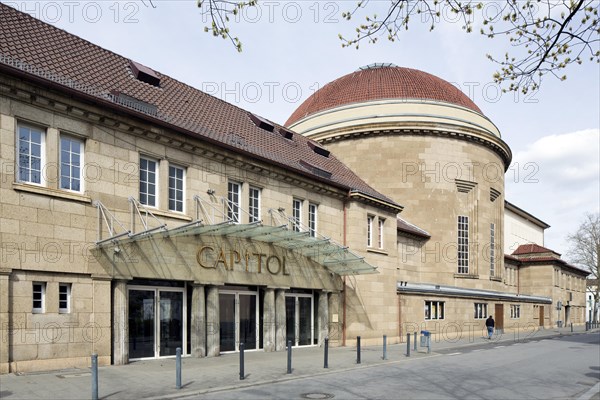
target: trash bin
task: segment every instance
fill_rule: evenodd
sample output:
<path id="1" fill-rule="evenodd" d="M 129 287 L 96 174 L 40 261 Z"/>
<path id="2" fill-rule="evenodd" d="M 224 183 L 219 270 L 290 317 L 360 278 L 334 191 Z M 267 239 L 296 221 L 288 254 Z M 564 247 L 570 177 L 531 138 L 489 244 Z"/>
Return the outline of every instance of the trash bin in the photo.
<path id="1" fill-rule="evenodd" d="M 422 330 L 421 333 L 420 342 L 420 346 L 423 347 L 429 347 L 430 341 L 430 332 L 426 330 Z"/>

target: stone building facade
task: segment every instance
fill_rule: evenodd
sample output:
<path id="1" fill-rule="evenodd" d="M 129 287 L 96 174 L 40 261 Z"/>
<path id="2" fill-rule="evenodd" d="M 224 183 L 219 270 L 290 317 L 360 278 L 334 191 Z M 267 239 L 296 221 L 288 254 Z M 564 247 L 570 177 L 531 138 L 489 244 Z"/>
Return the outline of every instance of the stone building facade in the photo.
<path id="1" fill-rule="evenodd" d="M 373 187 L 405 206 L 401 216 L 426 231 L 428 236 L 409 243 L 399 236 L 398 242 L 400 258 L 397 271 L 399 303 L 399 325 L 410 331 L 420 327 L 444 336 L 445 329 L 457 330 L 441 321 L 451 321 L 467 332 L 472 325 L 481 328 L 480 320 L 493 313 L 498 329 L 518 329 L 528 324 L 547 326 L 562 323 L 562 317 L 553 317 L 550 311 L 566 294 L 550 290 L 554 285 L 552 268 L 529 268 L 530 261 L 505 262 L 504 253 L 522 255 L 515 246 L 526 243 L 543 243 L 543 230 L 549 226 L 504 199 L 504 174 L 510 165 L 511 152 L 496 127 L 469 98 L 449 83 L 424 72 L 385 64 L 373 64 L 330 82 L 307 99 L 288 119 L 286 126 L 322 144 Z M 572 313 L 565 316 L 570 322 L 581 323 L 583 300 L 580 289 L 586 273 L 565 263 L 554 252 L 552 260 L 545 259 L 573 279 Z M 514 241 L 515 248 L 505 248 L 507 241 Z M 546 317 L 539 322 L 540 309 Z M 505 220 L 510 226 L 505 232 Z"/>
<path id="2" fill-rule="evenodd" d="M 332 345 L 352 345 L 359 334 L 367 344 L 380 343 L 382 335 L 398 343 L 406 332 L 425 327 L 441 335 L 450 323 L 477 330 L 484 315 L 492 311 L 509 315 L 511 305 L 522 304 L 518 323 L 534 323 L 536 307 L 550 307 L 554 299 L 574 292 L 570 306 L 579 306 L 585 298 L 572 288 L 583 273 L 555 259 L 533 261 L 516 254 L 505 262 L 502 249 L 504 200 L 502 177 L 490 182 L 479 172 L 468 178 L 417 179 L 421 163 L 478 162 L 499 166 L 501 175 L 510 161 L 510 151 L 491 122 L 477 108 L 462 95 L 448 103 L 423 100 L 423 106 L 451 121 L 465 119 L 450 131 L 420 135 L 436 125 L 422 117 L 388 123 L 418 127 L 419 133 L 404 135 L 372 134 L 373 142 L 356 142 L 387 157 L 366 160 L 378 168 L 376 174 L 352 160 L 351 146 L 332 148 L 333 143 L 309 138 L 301 127 L 286 128 L 215 98 L 138 63 L 0 4 L 0 373 L 87 366 L 90 354 L 98 353 L 100 365 L 128 363 L 133 360 L 173 356 L 179 346 L 186 356 L 205 357 L 239 350 L 276 351 L 291 346 L 318 346 L 328 336 Z M 459 216 L 468 217 L 468 237 L 484 244 L 494 223 L 498 240 L 484 252 L 471 246 L 461 248 L 470 261 L 466 273 L 456 272 L 458 244 L 456 221 Z M 538 263 L 570 271 L 572 286 L 539 286 L 549 270 Z M 393 178 L 403 156 L 406 160 L 406 181 Z M 484 259 L 493 247 L 496 263 L 493 275 Z M 405 148 L 406 153 L 386 153 L 385 139 L 392 148 Z M 520 286 L 505 278 L 513 266 Z M 411 105 L 400 97 L 391 107 Z M 536 273 L 520 277 L 523 265 Z M 430 200 L 423 194 L 429 189 L 436 194 Z M 543 326 L 554 324 L 551 313 Z M 371 112 L 358 107 L 357 116 Z"/>

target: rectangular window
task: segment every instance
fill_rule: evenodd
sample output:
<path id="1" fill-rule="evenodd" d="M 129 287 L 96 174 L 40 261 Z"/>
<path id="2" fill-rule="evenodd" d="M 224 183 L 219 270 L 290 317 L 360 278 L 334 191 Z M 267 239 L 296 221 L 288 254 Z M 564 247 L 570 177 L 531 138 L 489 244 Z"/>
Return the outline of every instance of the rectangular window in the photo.
<path id="1" fill-rule="evenodd" d="M 293 230 L 297 232 L 301 232 L 302 210 L 302 201 L 297 199 L 293 199 L 292 218 Z"/>
<path id="2" fill-rule="evenodd" d="M 367 217 L 367 247 L 372 247 L 373 245 L 373 227 L 374 217 L 369 215 Z"/>
<path id="3" fill-rule="evenodd" d="M 308 214 L 308 218 L 309 234 L 312 238 L 317 236 L 317 205 L 315 204 L 309 203 Z"/>
<path id="4" fill-rule="evenodd" d="M 458 216 L 458 274 L 468 274 L 469 270 L 469 226 L 468 217 L 464 216 Z"/>
<path id="5" fill-rule="evenodd" d="M 487 317 L 487 303 L 475 303 L 474 306 L 474 318 L 477 319 L 486 319 Z"/>
<path id="6" fill-rule="evenodd" d="M 385 220 L 381 218 L 379 218 L 378 221 L 378 247 L 379 249 L 383 249 L 384 245 L 384 222 Z"/>
<path id="7" fill-rule="evenodd" d="M 82 161 L 83 153 L 83 142 L 80 140 L 72 137 L 60 135 L 60 188 L 78 192 L 82 191 L 81 182 Z"/>
<path id="8" fill-rule="evenodd" d="M 44 313 L 45 309 L 45 302 L 46 282 L 33 282 L 32 307 L 32 313 Z"/>
<path id="9" fill-rule="evenodd" d="M 38 184 L 42 184 L 42 167 L 44 159 L 44 152 L 45 132 L 41 129 L 23 125 L 18 125 L 18 156 L 17 160 L 18 180 L 21 182 L 25 182 Z"/>
<path id="10" fill-rule="evenodd" d="M 141 157 L 140 160 L 140 198 L 139 200 L 141 204 L 153 207 L 157 207 L 157 170 L 158 162 L 150 159 Z"/>
<path id="11" fill-rule="evenodd" d="M 490 276 L 495 276 L 495 224 L 491 222 L 490 229 Z"/>
<path id="12" fill-rule="evenodd" d="M 261 220 L 260 207 L 260 197 L 261 191 L 259 188 L 251 187 L 249 189 L 249 223 L 259 222 Z"/>
<path id="13" fill-rule="evenodd" d="M 59 283 L 59 313 L 70 313 L 71 293 L 71 283 Z"/>
<path id="14" fill-rule="evenodd" d="M 169 168 L 169 180 L 168 184 L 169 202 L 169 210 L 177 212 L 184 212 L 184 197 L 185 169 L 181 167 L 170 165 Z"/>
<path id="15" fill-rule="evenodd" d="M 435 320 L 444 319 L 444 302 L 438 301 L 425 301 L 425 320 Z"/>
<path id="16" fill-rule="evenodd" d="M 240 223 L 240 210 L 241 206 L 240 202 L 241 198 L 241 183 L 230 181 L 228 184 L 227 219 L 235 223 Z"/>
<path id="17" fill-rule="evenodd" d="M 519 319 L 520 317 L 520 305 L 510 305 L 510 318 L 515 319 Z"/>

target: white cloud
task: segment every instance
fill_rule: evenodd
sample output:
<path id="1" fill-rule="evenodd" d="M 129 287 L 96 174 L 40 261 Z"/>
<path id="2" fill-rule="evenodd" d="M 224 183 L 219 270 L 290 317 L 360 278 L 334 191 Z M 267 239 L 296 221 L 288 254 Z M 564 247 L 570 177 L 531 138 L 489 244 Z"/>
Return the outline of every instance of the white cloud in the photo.
<path id="1" fill-rule="evenodd" d="M 565 237 L 576 230 L 585 212 L 598 212 L 600 199 L 600 129 L 587 129 L 574 132 L 544 136 L 514 154 L 513 163 L 507 174 L 506 182 L 507 188 L 507 199 L 526 209 L 552 226 L 546 233 L 546 246 L 565 253 L 568 248 Z"/>

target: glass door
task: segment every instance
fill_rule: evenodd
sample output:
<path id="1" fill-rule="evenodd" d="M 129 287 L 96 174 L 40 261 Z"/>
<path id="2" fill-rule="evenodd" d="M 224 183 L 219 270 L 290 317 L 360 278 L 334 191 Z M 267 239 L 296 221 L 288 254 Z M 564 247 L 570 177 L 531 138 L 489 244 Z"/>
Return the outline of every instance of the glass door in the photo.
<path id="1" fill-rule="evenodd" d="M 292 346 L 305 346 L 312 345 L 314 341 L 314 307 L 313 294 L 286 293 L 286 346 L 288 341 L 292 341 Z"/>
<path id="2" fill-rule="evenodd" d="M 155 287 L 130 287 L 128 291 L 128 305 L 129 358 L 132 360 L 136 359 L 155 358 L 176 355 L 176 350 L 179 346 L 185 355 L 187 343 L 184 334 L 186 328 L 185 311 L 186 303 L 183 289 Z"/>
<path id="3" fill-rule="evenodd" d="M 245 350 L 257 349 L 257 329 L 258 325 L 257 316 L 257 294 L 238 294 L 239 304 L 239 343 L 245 343 Z"/>
<path id="4" fill-rule="evenodd" d="M 237 350 L 236 337 L 236 318 L 235 314 L 236 302 L 236 295 L 233 293 L 219 293 L 219 300 L 220 324 L 220 352 L 231 352 Z"/>
<path id="5" fill-rule="evenodd" d="M 159 314 L 160 324 L 159 328 L 160 336 L 159 356 L 171 356 L 176 355 L 176 351 L 177 347 L 184 349 L 183 344 L 183 292 L 179 292 L 159 290 Z"/>
<path id="6" fill-rule="evenodd" d="M 219 294 L 220 334 L 220 352 L 230 352 L 239 351 L 239 344 L 244 342 L 245 350 L 254 350 L 259 348 L 258 340 L 259 336 L 259 328 L 258 317 L 259 313 L 258 300 L 258 293 L 254 292 L 227 290 L 222 290 Z"/>
<path id="7" fill-rule="evenodd" d="M 129 290 L 129 299 L 128 303 L 129 309 L 128 321 L 129 327 L 129 358 L 132 359 L 155 357 L 155 328 L 154 324 L 155 316 L 155 290 Z"/>

